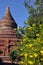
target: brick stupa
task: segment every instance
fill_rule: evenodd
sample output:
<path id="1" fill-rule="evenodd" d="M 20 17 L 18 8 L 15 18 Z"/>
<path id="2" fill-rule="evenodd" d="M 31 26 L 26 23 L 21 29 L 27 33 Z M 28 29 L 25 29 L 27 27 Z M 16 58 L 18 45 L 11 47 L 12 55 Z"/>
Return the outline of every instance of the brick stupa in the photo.
<path id="1" fill-rule="evenodd" d="M 5 14 L 1 20 L 0 21 L 0 51 L 4 51 L 1 53 L 0 52 L 0 57 L 5 60 L 7 59 L 9 52 L 15 49 L 16 49 L 16 48 L 18 45 L 19 40 L 20 36 L 17 32 L 17 25 L 10 12 L 9 6 L 8 8 L 7 6 Z"/>

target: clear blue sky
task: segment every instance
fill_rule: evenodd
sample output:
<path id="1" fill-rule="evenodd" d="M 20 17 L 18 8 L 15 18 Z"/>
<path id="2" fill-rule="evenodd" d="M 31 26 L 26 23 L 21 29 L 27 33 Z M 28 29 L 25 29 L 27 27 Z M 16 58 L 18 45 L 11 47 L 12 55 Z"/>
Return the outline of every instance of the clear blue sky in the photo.
<path id="1" fill-rule="evenodd" d="M 6 10 L 6 7 L 9 6 L 10 8 L 11 13 L 13 17 L 18 25 L 19 26 L 24 26 L 24 22 L 27 18 L 28 17 L 28 13 L 24 6 L 24 0 L 0 0 L 0 19 L 3 17 Z"/>

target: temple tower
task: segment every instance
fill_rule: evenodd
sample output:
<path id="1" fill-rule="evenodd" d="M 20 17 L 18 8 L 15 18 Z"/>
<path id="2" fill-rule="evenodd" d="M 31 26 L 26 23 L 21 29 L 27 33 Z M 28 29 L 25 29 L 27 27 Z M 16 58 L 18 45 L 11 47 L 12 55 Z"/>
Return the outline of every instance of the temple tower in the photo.
<path id="1" fill-rule="evenodd" d="M 18 33 L 17 32 L 17 25 L 10 12 L 10 8 L 8 7 L 7 6 L 6 11 L 3 17 L 0 21 L 0 51 L 2 51 L 2 53 L 0 53 L 0 56 L 8 56 L 9 52 L 15 49 L 16 49 L 16 48 L 18 45 L 18 40 L 19 42 L 18 38 L 20 37 Z"/>

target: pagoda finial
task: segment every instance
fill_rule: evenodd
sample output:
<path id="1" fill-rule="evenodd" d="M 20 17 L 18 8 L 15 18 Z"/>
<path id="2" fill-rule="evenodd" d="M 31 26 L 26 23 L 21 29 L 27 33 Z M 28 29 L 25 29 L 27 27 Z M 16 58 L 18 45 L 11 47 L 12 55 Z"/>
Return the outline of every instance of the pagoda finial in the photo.
<path id="1" fill-rule="evenodd" d="M 6 12 L 9 12 L 10 10 L 10 8 L 8 6 L 6 9 Z"/>

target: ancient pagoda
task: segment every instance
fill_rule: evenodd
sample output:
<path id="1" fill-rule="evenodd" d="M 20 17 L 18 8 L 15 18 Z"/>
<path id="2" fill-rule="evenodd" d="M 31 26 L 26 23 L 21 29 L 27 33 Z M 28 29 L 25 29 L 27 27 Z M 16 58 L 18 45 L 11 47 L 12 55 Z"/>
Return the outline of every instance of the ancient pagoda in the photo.
<path id="1" fill-rule="evenodd" d="M 1 58 L 6 57 L 7 57 L 10 51 L 14 50 L 14 48 L 15 50 L 18 45 L 19 40 L 20 36 L 21 35 L 17 33 L 17 25 L 10 12 L 9 6 L 8 8 L 7 6 L 6 11 L 3 17 L 0 21 L 0 57 L 3 57 Z M 2 52 L 2 53 L 1 54 L 1 52 Z"/>

